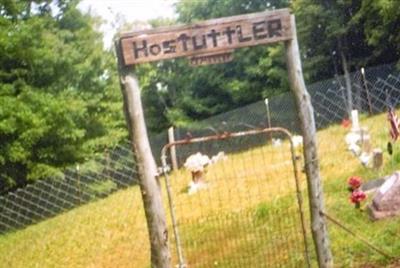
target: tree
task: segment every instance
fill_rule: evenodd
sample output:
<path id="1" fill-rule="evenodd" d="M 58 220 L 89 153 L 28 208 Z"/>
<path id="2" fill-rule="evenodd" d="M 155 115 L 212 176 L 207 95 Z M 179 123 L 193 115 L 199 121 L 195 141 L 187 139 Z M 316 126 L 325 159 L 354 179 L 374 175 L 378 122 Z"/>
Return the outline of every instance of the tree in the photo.
<path id="1" fill-rule="evenodd" d="M 397 1 L 392 0 L 363 0 L 360 8 L 353 18 L 353 22 L 358 25 L 362 24 L 364 26 L 365 42 L 374 49 L 366 64 L 374 64 L 391 63 L 394 61 L 399 61 L 400 57 L 400 12 Z"/>
<path id="2" fill-rule="evenodd" d="M 285 69 L 285 63 L 282 45 L 266 46 L 236 50 L 234 54 L 234 61 L 225 64 L 196 67 L 189 66 L 187 59 L 178 59 L 143 65 L 137 67 L 143 90 L 144 105 L 149 127 L 153 132 L 158 132 L 171 125 L 182 126 L 196 125 L 196 121 L 260 100 L 289 90 Z M 262 11 L 266 9 L 280 8 L 288 5 L 288 1 L 235 1 L 227 0 L 221 1 L 208 0 L 204 1 L 182 1 L 177 4 L 178 22 L 168 22 L 168 24 L 187 23 L 219 17 Z M 152 21 L 153 27 L 166 23 L 161 21 Z"/>
<path id="3" fill-rule="evenodd" d="M 121 140 L 125 136 L 122 106 L 115 71 L 115 62 L 112 54 L 103 50 L 101 34 L 95 31 L 98 20 L 83 14 L 76 7 L 78 1 L 24 1 L 1 1 L 0 4 L 0 104 L 0 186 L 3 192 L 36 180 L 59 175 L 64 168 L 78 162 L 82 162 Z"/>
<path id="4" fill-rule="evenodd" d="M 347 110 L 350 115 L 352 105 L 350 72 L 358 70 L 362 67 L 386 63 L 390 63 L 399 59 L 399 55 L 396 51 L 396 34 L 400 14 L 394 6 L 393 1 L 358 1 L 342 0 L 338 1 L 326 0 L 299 0 L 293 2 L 292 6 L 296 16 L 300 43 L 303 53 L 303 61 L 306 77 L 309 82 L 317 81 L 337 75 L 344 74 L 347 94 Z"/>
<path id="5" fill-rule="evenodd" d="M 278 0 L 203 0 L 199 1 L 183 0 L 176 4 L 178 16 L 177 22 L 160 20 L 150 22 L 153 27 L 181 23 L 185 24 L 214 18 L 255 12 L 278 8 L 290 7 L 295 14 L 300 42 L 306 81 L 310 83 L 341 75 L 345 76 L 346 105 L 349 114 L 353 106 L 352 95 L 351 72 L 367 66 L 391 62 L 399 59 L 399 55 L 397 27 L 399 15 L 392 1 L 384 0 L 377 1 L 323 0 L 298 0 L 294 1 Z M 136 67 L 140 75 L 146 115 L 151 132 L 158 132 L 171 125 L 180 126 L 188 126 L 192 123 L 208 117 L 264 98 L 273 96 L 289 90 L 283 50 L 281 45 L 239 49 L 234 52 L 234 61 L 220 65 L 193 68 L 183 59 L 170 60 Z"/>

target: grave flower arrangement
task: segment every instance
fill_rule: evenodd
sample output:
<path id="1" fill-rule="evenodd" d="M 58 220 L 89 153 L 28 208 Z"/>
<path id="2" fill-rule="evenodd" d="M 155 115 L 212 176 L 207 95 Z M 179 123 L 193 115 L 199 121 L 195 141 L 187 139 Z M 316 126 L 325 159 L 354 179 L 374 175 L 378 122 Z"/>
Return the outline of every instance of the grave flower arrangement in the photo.
<path id="1" fill-rule="evenodd" d="M 342 120 L 341 124 L 343 128 L 349 128 L 351 125 L 351 121 L 348 119 L 346 118 Z"/>
<path id="2" fill-rule="evenodd" d="M 205 177 L 206 168 L 211 162 L 208 156 L 204 155 L 199 152 L 198 153 L 190 155 L 186 160 L 184 164 L 184 167 L 191 172 L 192 178 L 192 180 L 189 185 L 188 194 L 192 194 L 203 188 L 207 187 L 206 186 L 204 177 Z"/>
<path id="3" fill-rule="evenodd" d="M 366 199 L 366 194 L 361 190 L 356 190 L 352 192 L 350 199 L 353 204 L 355 204 L 355 208 L 359 209 L 360 207 L 361 202 Z"/>
<path id="4" fill-rule="evenodd" d="M 352 192 L 355 190 L 360 188 L 362 183 L 362 181 L 361 177 L 355 176 L 351 176 L 348 180 L 348 189 L 351 193 Z"/>
<path id="5" fill-rule="evenodd" d="M 210 164 L 210 160 L 209 157 L 198 152 L 198 153 L 190 155 L 186 160 L 184 164 L 184 167 L 192 173 L 192 179 L 194 183 L 197 183 L 203 180 L 204 173 L 206 166 Z"/>
<path id="6" fill-rule="evenodd" d="M 365 200 L 367 196 L 366 195 L 361 189 L 362 181 L 361 177 L 355 176 L 353 176 L 348 179 L 348 189 L 351 193 L 350 198 L 351 203 L 353 203 L 354 204 L 356 209 L 360 209 L 361 203 L 361 202 Z"/>

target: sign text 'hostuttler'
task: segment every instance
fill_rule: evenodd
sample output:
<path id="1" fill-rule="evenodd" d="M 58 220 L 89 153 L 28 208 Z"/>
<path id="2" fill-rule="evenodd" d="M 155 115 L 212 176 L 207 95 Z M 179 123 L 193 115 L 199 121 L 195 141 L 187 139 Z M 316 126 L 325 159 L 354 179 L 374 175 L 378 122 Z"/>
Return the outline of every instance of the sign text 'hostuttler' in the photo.
<path id="1" fill-rule="evenodd" d="M 238 48 L 278 42 L 291 39 L 292 33 L 290 26 L 290 12 L 286 9 L 257 13 L 211 20 L 188 26 L 172 27 L 125 34 L 121 37 L 120 42 L 123 57 L 125 65 L 130 65 L 179 57 L 200 55 L 206 53 L 221 53 L 227 50 Z"/>

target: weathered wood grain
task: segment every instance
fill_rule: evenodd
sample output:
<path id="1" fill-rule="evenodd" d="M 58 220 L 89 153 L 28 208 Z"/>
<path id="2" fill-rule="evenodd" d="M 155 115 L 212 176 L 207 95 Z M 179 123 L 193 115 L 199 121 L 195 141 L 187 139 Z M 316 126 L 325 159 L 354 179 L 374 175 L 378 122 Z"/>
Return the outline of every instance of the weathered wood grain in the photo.
<path id="1" fill-rule="evenodd" d="M 208 53 L 222 53 L 228 50 L 244 47 L 254 46 L 273 43 L 292 39 L 292 30 L 290 24 L 290 13 L 288 9 L 282 9 L 280 10 L 270 11 L 210 20 L 191 25 L 167 27 L 157 29 L 153 29 L 122 34 L 120 38 L 120 45 L 123 57 L 123 61 L 125 66 L 148 62 L 187 56 L 193 56 Z"/>
<path id="2" fill-rule="evenodd" d="M 124 112 L 129 132 L 129 135 L 138 168 L 139 178 L 139 184 L 147 223 L 151 253 L 151 267 L 164 268 L 171 268 L 171 257 L 168 244 L 168 233 L 165 210 L 163 205 L 160 186 L 157 179 L 157 171 L 156 164 L 151 149 L 148 137 L 144 116 L 138 79 L 132 71 L 122 67 L 120 59 L 122 53 L 117 49 L 121 91 L 122 91 Z"/>
<path id="3" fill-rule="evenodd" d="M 307 91 L 303 77 L 300 55 L 296 34 L 295 21 L 294 15 L 291 19 L 293 27 L 293 39 L 285 43 L 286 53 L 286 59 L 291 90 L 294 94 L 296 104 L 300 122 L 302 137 L 303 135 L 303 152 L 305 164 L 305 171 L 307 178 L 308 189 L 311 220 L 311 230 L 316 250 L 319 267 L 324 268 L 333 268 L 333 262 L 326 221 L 324 215 L 324 204 L 322 182 L 320 174 L 319 159 L 317 149 L 316 130 L 313 109 L 310 96 Z"/>

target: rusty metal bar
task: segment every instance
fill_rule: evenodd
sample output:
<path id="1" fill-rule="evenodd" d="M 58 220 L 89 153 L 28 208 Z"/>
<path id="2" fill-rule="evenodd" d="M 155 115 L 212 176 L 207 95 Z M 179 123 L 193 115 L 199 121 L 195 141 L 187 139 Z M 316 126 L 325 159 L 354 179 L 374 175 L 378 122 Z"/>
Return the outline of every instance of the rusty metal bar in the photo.
<path id="1" fill-rule="evenodd" d="M 168 199 L 169 204 L 170 212 L 173 228 L 175 240 L 176 245 L 177 249 L 179 265 L 179 268 L 186 268 L 182 248 L 179 232 L 178 230 L 176 218 L 174 205 L 172 199 L 172 195 L 170 187 L 170 183 L 169 178 L 167 172 L 166 154 L 166 150 L 164 150 L 165 146 L 164 145 L 162 152 L 161 160 L 162 162 L 162 169 L 165 181 Z"/>
<path id="2" fill-rule="evenodd" d="M 296 195 L 299 208 L 299 212 L 300 216 L 302 230 L 304 243 L 304 248 L 305 258 L 307 263 L 307 267 L 310 268 L 311 266 L 309 253 L 309 249 L 307 240 L 306 225 L 304 214 L 303 204 L 303 200 L 301 192 L 300 184 L 299 179 L 299 175 L 296 158 L 293 142 L 293 141 L 290 137 L 290 145 L 292 161 L 294 171 L 296 190 Z"/>
<path id="3" fill-rule="evenodd" d="M 165 145 L 162 150 L 160 154 L 164 155 L 166 150 L 175 145 L 181 145 L 209 141 L 218 140 L 222 140 L 235 137 L 240 137 L 244 136 L 261 134 L 263 133 L 280 132 L 284 134 L 289 138 L 293 137 L 292 136 L 290 132 L 286 129 L 278 127 L 273 127 L 275 128 L 268 128 L 252 130 L 237 132 L 232 133 L 228 132 L 224 132 L 220 134 L 208 136 L 192 138 L 189 138 L 176 141 Z"/>

